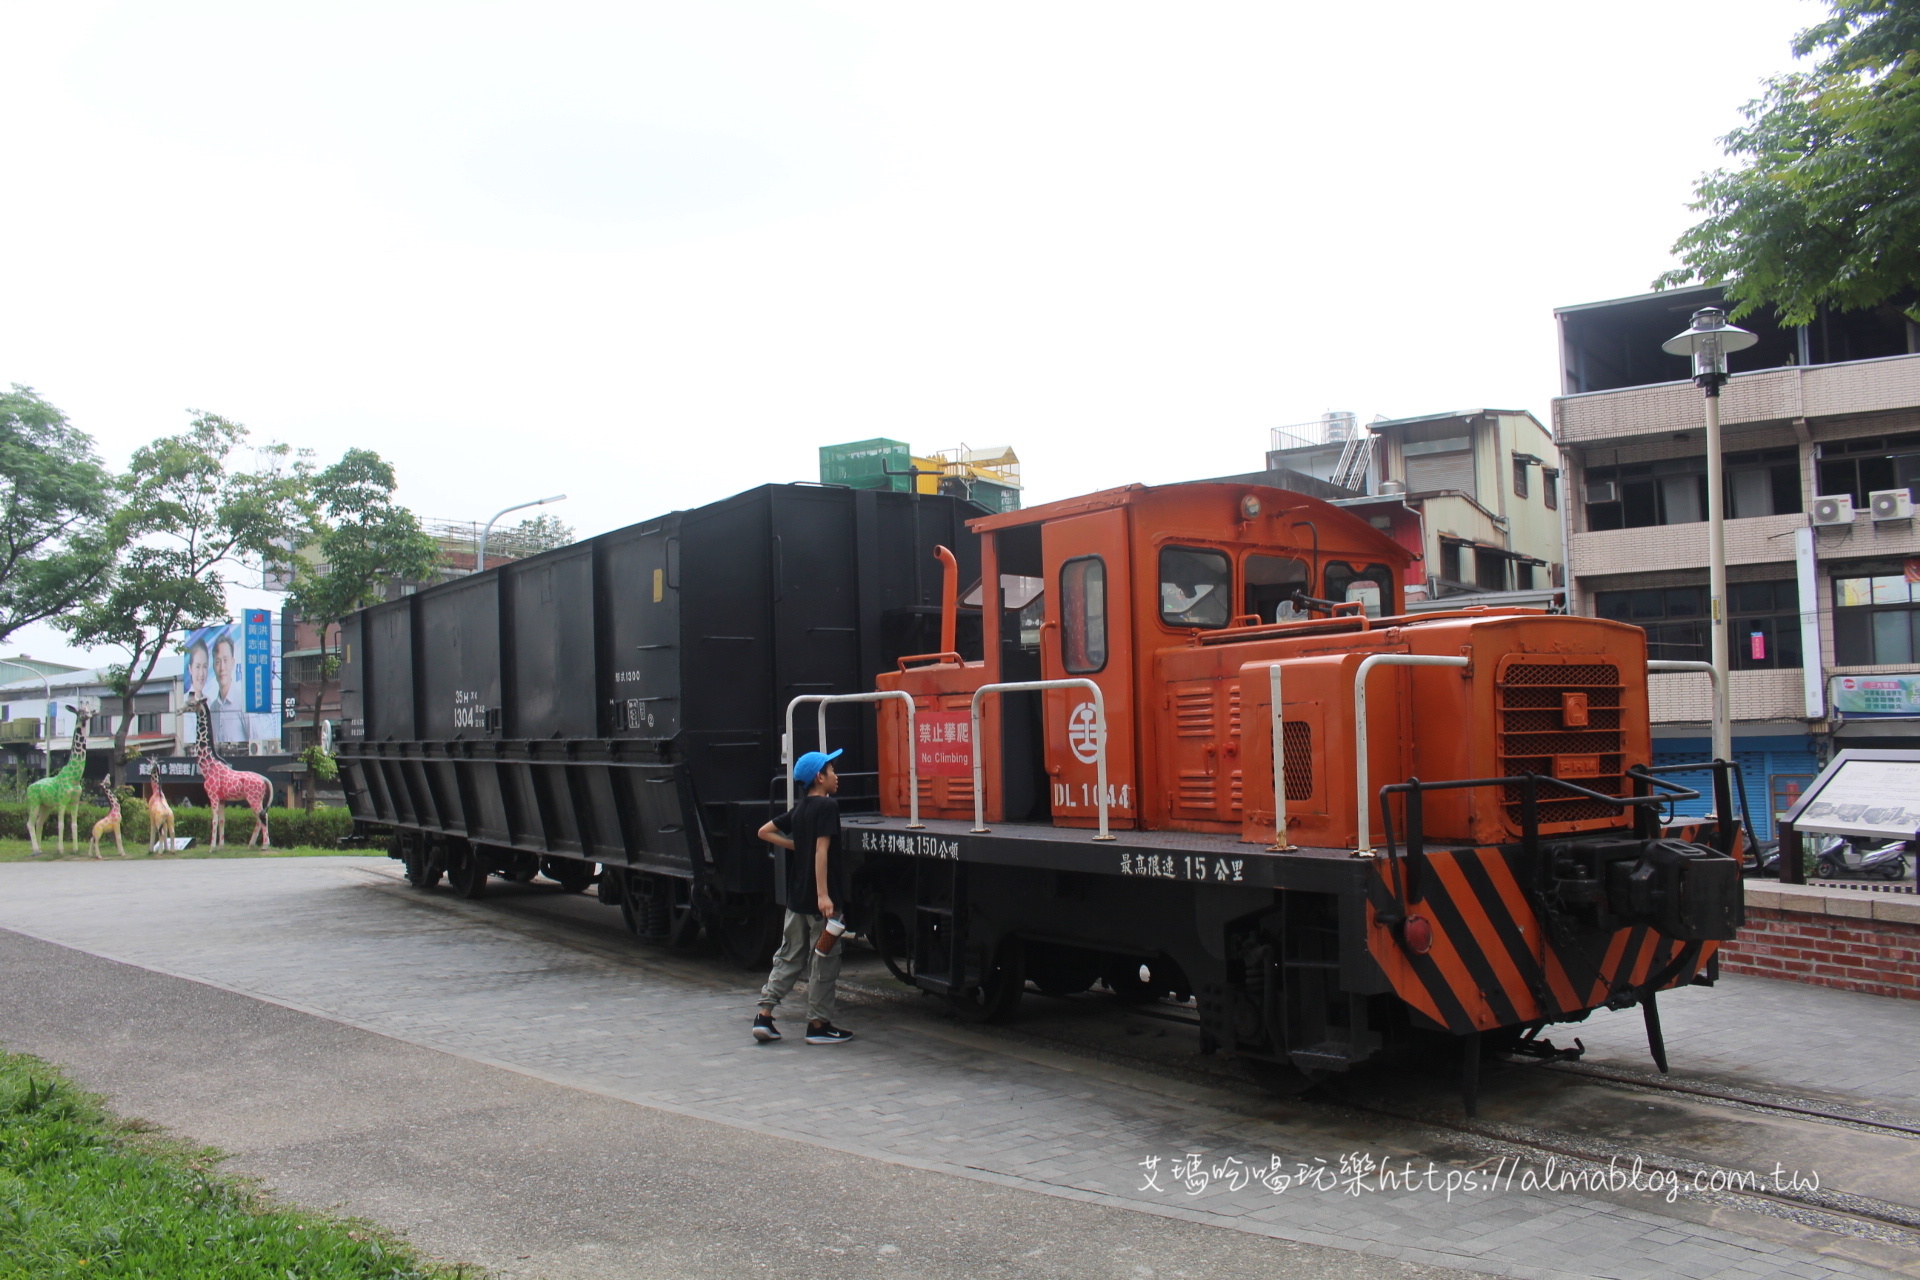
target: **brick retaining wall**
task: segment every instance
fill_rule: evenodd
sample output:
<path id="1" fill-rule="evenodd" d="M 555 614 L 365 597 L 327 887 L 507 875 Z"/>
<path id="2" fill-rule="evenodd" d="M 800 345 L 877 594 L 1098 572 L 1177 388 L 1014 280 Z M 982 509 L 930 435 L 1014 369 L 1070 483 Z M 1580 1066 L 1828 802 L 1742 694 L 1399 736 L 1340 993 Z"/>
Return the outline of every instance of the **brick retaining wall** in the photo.
<path id="1" fill-rule="evenodd" d="M 1785 886 L 1757 880 L 1747 884 L 1747 922 L 1735 941 L 1720 947 L 1721 970 L 1909 999 L 1920 999 L 1920 897 L 1873 893 L 1820 886 Z"/>

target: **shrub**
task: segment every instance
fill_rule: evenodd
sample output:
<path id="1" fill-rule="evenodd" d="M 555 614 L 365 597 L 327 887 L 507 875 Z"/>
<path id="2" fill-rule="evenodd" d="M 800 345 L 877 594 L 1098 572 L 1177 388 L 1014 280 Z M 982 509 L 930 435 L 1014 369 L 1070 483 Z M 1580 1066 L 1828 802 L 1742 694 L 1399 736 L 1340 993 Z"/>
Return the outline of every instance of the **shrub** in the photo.
<path id="1" fill-rule="evenodd" d="M 334 847 L 339 838 L 353 833 L 353 815 L 344 808 L 316 808 L 312 813 L 297 809 L 273 808 L 268 810 L 269 831 L 274 847 Z M 175 836 L 192 837 L 203 846 L 209 838 L 211 810 L 206 807 L 175 806 Z M 130 846 L 146 846 L 150 841 L 145 803 L 121 799 L 123 840 Z M 0 803 L 0 838 L 25 839 L 28 807 L 25 803 Z M 253 828 L 253 815 L 242 806 L 228 806 L 226 819 L 228 844 L 243 845 Z M 93 824 L 108 813 L 105 804 L 82 804 L 80 814 L 82 841 L 90 832 Z M 42 824 L 42 841 L 51 840 L 54 829 L 50 815 Z"/>

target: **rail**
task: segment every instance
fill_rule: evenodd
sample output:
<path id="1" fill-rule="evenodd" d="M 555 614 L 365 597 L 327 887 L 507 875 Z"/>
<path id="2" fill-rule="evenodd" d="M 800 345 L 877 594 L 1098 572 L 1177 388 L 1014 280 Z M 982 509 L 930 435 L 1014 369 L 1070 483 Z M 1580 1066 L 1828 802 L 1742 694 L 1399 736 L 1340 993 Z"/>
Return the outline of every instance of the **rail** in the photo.
<path id="1" fill-rule="evenodd" d="M 1727 719 L 1727 702 L 1720 687 L 1719 674 L 1710 662 L 1681 660 L 1649 660 L 1646 665 L 1649 673 L 1672 672 L 1704 672 L 1709 676 L 1712 689 L 1713 712 L 1712 716 L 1714 731 L 1713 741 L 1716 752 L 1721 743 L 1731 743 L 1730 729 Z"/>
<path id="2" fill-rule="evenodd" d="M 805 703 L 818 703 L 817 720 L 818 750 L 827 750 L 826 709 L 830 704 L 875 703 L 897 699 L 905 701 L 907 728 L 906 757 L 908 773 L 909 821 L 908 829 L 922 829 L 918 811 L 918 794 L 916 727 L 916 707 L 912 695 L 904 690 L 888 690 L 865 693 L 830 695 L 800 695 L 790 700 L 786 713 L 785 733 L 782 741 L 783 763 L 787 784 L 787 806 L 790 811 L 795 803 L 793 774 L 794 716 L 796 708 Z"/>
<path id="3" fill-rule="evenodd" d="M 1358 667 L 1354 683 L 1356 810 L 1356 857 L 1372 857 L 1370 821 L 1367 701 L 1367 680 L 1373 669 L 1385 665 L 1465 668 L 1471 660 L 1464 656 L 1405 654 L 1374 654 L 1364 659 Z M 1276 761 L 1276 772 L 1283 772 L 1280 761 Z"/>
<path id="4" fill-rule="evenodd" d="M 987 833 L 984 821 L 984 775 L 980 742 L 981 700 L 989 694 L 1071 688 L 1083 688 L 1091 691 L 1094 711 L 1094 732 L 1096 740 L 1096 797 L 1098 820 L 1097 840 L 1109 841 L 1114 839 L 1109 830 L 1107 791 L 1107 724 L 1104 711 L 1104 696 L 1099 686 L 1088 678 L 1059 679 L 988 684 L 973 691 L 970 714 L 975 820 L 972 833 Z"/>
<path id="5" fill-rule="evenodd" d="M 1295 847 L 1288 840 L 1287 827 L 1284 734 L 1281 663 L 1276 660 L 1269 668 L 1269 684 L 1271 708 L 1271 730 L 1274 785 L 1275 819 L 1275 841 L 1271 849 L 1276 852 L 1292 851 Z"/>

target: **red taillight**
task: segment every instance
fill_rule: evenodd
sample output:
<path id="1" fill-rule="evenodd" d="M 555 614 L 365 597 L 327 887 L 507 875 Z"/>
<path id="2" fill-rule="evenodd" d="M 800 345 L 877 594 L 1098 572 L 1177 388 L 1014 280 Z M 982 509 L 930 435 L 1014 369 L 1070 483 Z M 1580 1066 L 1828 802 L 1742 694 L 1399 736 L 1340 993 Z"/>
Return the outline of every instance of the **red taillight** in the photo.
<path id="1" fill-rule="evenodd" d="M 1408 948 L 1416 954 L 1425 954 L 1430 950 L 1433 940 L 1433 927 L 1427 918 L 1417 915 L 1410 915 L 1405 921 L 1402 927 L 1402 937 Z"/>

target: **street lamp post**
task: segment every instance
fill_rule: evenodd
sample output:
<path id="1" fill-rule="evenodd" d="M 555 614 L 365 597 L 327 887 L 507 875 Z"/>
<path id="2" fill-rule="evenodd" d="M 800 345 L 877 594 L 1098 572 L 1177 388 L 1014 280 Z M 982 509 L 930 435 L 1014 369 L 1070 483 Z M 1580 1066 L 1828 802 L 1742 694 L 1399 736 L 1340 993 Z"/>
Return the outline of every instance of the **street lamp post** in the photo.
<path id="1" fill-rule="evenodd" d="M 1754 345 L 1759 340 L 1755 334 L 1727 323 L 1725 310 L 1716 306 L 1695 311 L 1689 329 L 1662 344 L 1664 352 L 1693 358 L 1694 380 L 1703 392 L 1706 439 L 1710 554 L 1710 623 L 1711 661 L 1714 671 L 1713 757 L 1728 761 L 1733 758 L 1729 709 L 1729 624 L 1726 601 L 1725 520 L 1719 391 L 1728 379 L 1727 355 Z"/>
<path id="2" fill-rule="evenodd" d="M 486 549 L 491 529 L 496 521 L 502 516 L 516 510 L 565 500 L 567 495 L 562 494 L 512 505 L 497 512 L 485 523 L 477 543 L 476 565 L 473 572 L 477 573 L 484 570 Z"/>
<path id="3" fill-rule="evenodd" d="M 22 661 L 0 659 L 0 665 L 17 667 L 28 671 L 42 680 L 45 693 L 45 701 L 49 709 L 46 721 L 46 742 L 45 757 L 49 776 L 51 773 L 51 745 L 57 723 L 52 712 L 53 701 L 49 677 L 44 673 L 36 670 Z"/>

